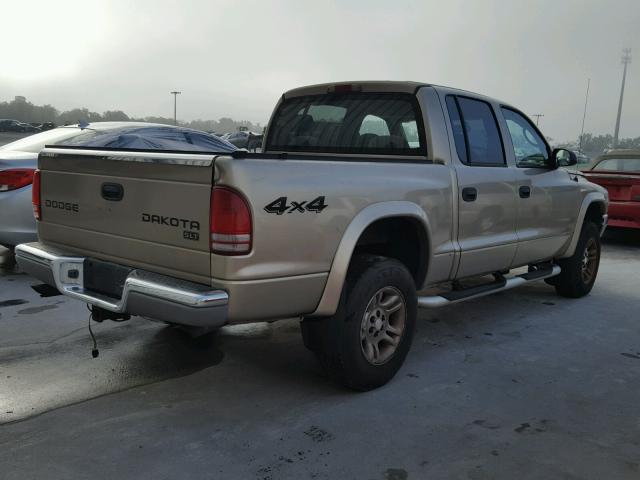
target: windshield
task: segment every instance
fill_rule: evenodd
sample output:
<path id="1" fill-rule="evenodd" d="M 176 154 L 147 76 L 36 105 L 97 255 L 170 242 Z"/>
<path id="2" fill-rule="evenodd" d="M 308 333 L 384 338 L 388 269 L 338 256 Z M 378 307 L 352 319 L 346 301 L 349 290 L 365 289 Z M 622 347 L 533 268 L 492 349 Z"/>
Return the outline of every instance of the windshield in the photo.
<path id="1" fill-rule="evenodd" d="M 76 127 L 62 127 L 28 136 L 0 147 L 0 150 L 22 151 L 25 152 L 38 153 L 43 149 L 45 145 L 53 144 L 57 144 L 63 141 L 77 136 L 83 134 L 83 131 Z"/>

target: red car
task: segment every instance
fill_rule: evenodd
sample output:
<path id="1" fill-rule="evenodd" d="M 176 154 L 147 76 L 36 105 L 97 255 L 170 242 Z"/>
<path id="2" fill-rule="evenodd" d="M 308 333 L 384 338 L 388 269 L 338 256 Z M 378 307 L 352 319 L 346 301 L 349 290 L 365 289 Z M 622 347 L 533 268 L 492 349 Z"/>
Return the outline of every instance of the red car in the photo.
<path id="1" fill-rule="evenodd" d="M 617 150 L 598 156 L 588 170 L 582 171 L 588 180 L 604 187 L 608 190 L 610 202 L 608 212 L 608 226 L 640 229 L 640 150 Z"/>

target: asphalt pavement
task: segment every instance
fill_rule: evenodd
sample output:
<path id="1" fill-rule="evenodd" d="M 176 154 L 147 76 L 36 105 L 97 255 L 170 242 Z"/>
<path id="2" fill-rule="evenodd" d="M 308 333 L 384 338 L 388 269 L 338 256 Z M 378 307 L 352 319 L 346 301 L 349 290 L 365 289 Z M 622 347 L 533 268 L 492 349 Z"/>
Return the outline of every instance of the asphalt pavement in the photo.
<path id="1" fill-rule="evenodd" d="M 217 337 L 197 342 L 179 330 L 138 318 L 122 323 L 94 324 L 101 356 L 92 359 L 86 306 L 62 296 L 42 298 L 29 287 L 36 282 L 12 267 L 0 271 L 0 479 L 174 479 L 178 478 L 253 479 L 308 478 L 329 479 L 635 479 L 640 477 L 640 235 L 617 231 L 607 233 L 598 281 L 590 296 L 578 300 L 560 299 L 544 281 L 444 309 L 421 312 L 413 348 L 397 377 L 385 387 L 369 393 L 352 393 L 329 383 L 302 344 L 297 321 L 224 328 Z"/>

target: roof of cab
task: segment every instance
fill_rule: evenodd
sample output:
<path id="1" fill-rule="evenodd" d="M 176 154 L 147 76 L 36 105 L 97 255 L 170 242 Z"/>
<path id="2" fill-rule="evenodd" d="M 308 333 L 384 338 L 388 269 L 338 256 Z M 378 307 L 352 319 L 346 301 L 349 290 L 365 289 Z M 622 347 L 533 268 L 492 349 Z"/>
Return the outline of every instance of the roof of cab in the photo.
<path id="1" fill-rule="evenodd" d="M 284 93 L 284 97 L 287 98 L 310 95 L 317 95 L 331 93 L 338 87 L 351 87 L 352 91 L 361 92 L 381 92 L 404 93 L 415 93 L 417 89 L 424 86 L 429 86 L 425 83 L 409 81 L 346 81 L 344 82 L 336 82 L 319 84 L 301 87 L 290 90 Z"/>
<path id="2" fill-rule="evenodd" d="M 495 101 L 506 106 L 510 106 L 508 102 L 504 102 L 478 93 L 451 87 L 421 82 L 409 81 L 345 81 L 343 82 L 333 82 L 300 87 L 286 91 L 283 95 L 284 99 L 302 96 L 313 95 L 320 95 L 335 92 L 336 87 L 348 89 L 355 92 L 369 92 L 382 93 L 386 92 L 395 93 L 406 93 L 415 94 L 420 87 L 433 87 L 437 89 L 441 89 L 449 93 L 464 95 L 468 95 L 489 101 Z"/>

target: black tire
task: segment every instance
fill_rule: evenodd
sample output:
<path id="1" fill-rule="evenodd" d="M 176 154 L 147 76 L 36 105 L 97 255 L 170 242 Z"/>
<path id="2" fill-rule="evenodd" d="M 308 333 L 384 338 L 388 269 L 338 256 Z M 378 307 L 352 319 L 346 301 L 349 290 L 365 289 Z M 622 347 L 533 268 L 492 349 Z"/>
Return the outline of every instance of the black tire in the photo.
<path id="1" fill-rule="evenodd" d="M 372 255 L 358 255 L 352 261 L 342 293 L 338 310 L 334 316 L 321 319 L 305 319 L 302 323 L 302 331 L 305 345 L 315 353 L 330 378 L 349 388 L 360 391 L 371 390 L 386 384 L 396 373 L 403 363 L 412 343 L 417 313 L 417 302 L 416 289 L 413 278 L 405 266 L 396 260 Z"/>
<path id="2" fill-rule="evenodd" d="M 562 270 L 558 276 L 549 279 L 551 284 L 555 286 L 556 292 L 559 296 L 571 298 L 579 298 L 588 294 L 592 289 L 596 279 L 598 271 L 601 251 L 600 236 L 599 228 L 595 223 L 587 222 L 583 225 L 574 255 L 568 258 L 559 260 L 558 263 Z M 587 255 L 589 263 L 588 267 L 588 271 L 585 272 L 585 255 Z"/>
<path id="3" fill-rule="evenodd" d="M 0 267 L 7 268 L 13 268 L 16 264 L 14 247 L 10 246 L 5 246 L 7 250 L 3 252 L 3 255 L 0 255 Z M 2 250 L 2 246 L 0 246 L 0 250 Z"/>

